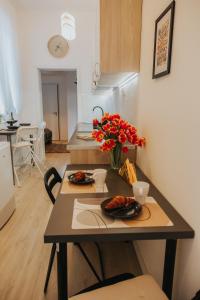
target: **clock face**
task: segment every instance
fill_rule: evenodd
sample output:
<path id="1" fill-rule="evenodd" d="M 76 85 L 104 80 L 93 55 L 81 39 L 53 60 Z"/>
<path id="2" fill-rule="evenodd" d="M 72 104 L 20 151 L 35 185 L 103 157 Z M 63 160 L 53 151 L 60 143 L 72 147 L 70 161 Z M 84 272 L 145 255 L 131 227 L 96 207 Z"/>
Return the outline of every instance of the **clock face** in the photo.
<path id="1" fill-rule="evenodd" d="M 69 46 L 67 40 L 63 38 L 63 37 L 59 35 L 56 35 L 51 38 L 50 39 L 48 43 L 48 49 L 51 55 L 58 58 L 63 58 L 67 53 L 69 49 Z"/>

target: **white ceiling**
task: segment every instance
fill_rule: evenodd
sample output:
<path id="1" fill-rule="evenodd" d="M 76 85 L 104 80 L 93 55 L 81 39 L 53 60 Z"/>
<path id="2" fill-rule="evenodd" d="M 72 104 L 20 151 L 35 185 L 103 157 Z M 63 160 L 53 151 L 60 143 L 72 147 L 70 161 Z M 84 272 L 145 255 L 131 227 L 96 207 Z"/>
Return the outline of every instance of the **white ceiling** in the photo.
<path id="1" fill-rule="evenodd" d="M 40 10 L 45 9 L 49 10 L 50 9 L 67 9 L 79 11 L 95 11 L 97 6 L 97 0 L 9 0 L 16 8 L 31 9 L 35 9 Z"/>

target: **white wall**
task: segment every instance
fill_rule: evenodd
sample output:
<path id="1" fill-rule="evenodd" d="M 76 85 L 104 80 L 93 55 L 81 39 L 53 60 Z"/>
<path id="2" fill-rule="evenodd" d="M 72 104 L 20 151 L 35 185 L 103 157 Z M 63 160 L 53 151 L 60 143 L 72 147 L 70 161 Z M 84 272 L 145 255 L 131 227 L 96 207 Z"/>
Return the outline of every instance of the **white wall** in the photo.
<path id="1" fill-rule="evenodd" d="M 16 27 L 16 12 L 13 6 L 8 1 L 4 0 L 0 0 L 0 39 L 1 43 L 0 54 L 0 114 L 10 114 L 11 111 L 16 113 L 15 114 L 16 119 L 21 106 L 20 99 L 21 101 L 20 69 L 19 66 L 19 56 L 18 49 L 19 51 L 18 42 L 18 37 Z"/>
<path id="2" fill-rule="evenodd" d="M 76 72 L 72 71 L 74 72 L 67 72 L 65 78 L 66 82 L 67 96 L 67 110 L 68 118 L 67 116 L 68 122 L 68 127 L 67 125 L 68 131 L 68 140 L 69 140 L 75 131 L 76 129 L 78 117 L 77 97 L 77 85 L 74 83 L 76 79 Z"/>
<path id="3" fill-rule="evenodd" d="M 137 125 L 138 107 L 138 80 L 138 76 L 136 76 L 136 77 L 126 84 L 120 88 L 115 90 L 114 97 L 115 95 L 114 103 L 115 101 L 115 108 L 117 112 L 119 112 L 122 117 L 131 123 L 136 126 Z"/>
<path id="4" fill-rule="evenodd" d="M 178 265 L 176 269 L 175 300 L 186 300 L 191 299 L 196 290 L 200 289 L 200 265 L 199 261 L 200 245 L 200 220 L 199 216 L 200 206 L 199 172 L 200 162 L 200 137 L 199 133 L 200 123 L 200 100 L 199 78 L 200 60 L 199 56 L 200 50 L 200 37 L 199 33 L 200 23 L 200 0 L 176 0 L 176 8 L 171 75 L 152 81 L 152 68 L 154 33 L 154 21 L 171 1 L 165 0 L 144 0 L 143 5 L 141 70 L 140 80 L 138 108 L 138 124 L 143 134 L 147 139 L 147 147 L 139 152 L 139 164 L 143 170 L 170 202 L 183 216 L 195 230 L 196 236 L 194 240 L 182 241 L 179 245 Z M 140 252 L 147 269 L 155 275 L 157 279 L 161 282 L 161 273 L 159 269 L 162 264 L 162 242 L 139 242 Z"/>
<path id="5" fill-rule="evenodd" d="M 106 91 L 102 94 L 98 95 L 96 93 L 95 95 L 89 94 L 84 94 L 86 101 L 82 102 L 79 108 L 81 110 L 82 114 L 81 118 L 79 118 L 79 121 L 84 122 L 92 121 L 93 118 L 100 117 L 101 115 L 100 110 L 93 112 L 93 107 L 96 106 L 101 106 L 105 112 L 113 113 L 115 110 L 115 104 L 113 91 L 110 90 Z"/>
<path id="6" fill-rule="evenodd" d="M 90 112 L 97 101 L 99 105 L 107 103 L 105 106 L 109 107 L 109 101 L 106 96 L 96 97 L 92 95 L 91 90 L 92 76 L 95 63 L 98 59 L 98 41 L 97 37 L 98 29 L 98 0 L 88 1 L 84 11 L 83 6 L 77 3 L 82 1 L 80 0 L 75 3 L 69 0 L 67 4 L 63 4 L 63 8 L 55 9 L 49 9 L 44 7 L 35 9 L 18 9 L 18 14 L 19 24 L 18 29 L 20 34 L 21 48 L 21 62 L 23 73 L 23 102 L 22 119 L 34 122 L 38 122 L 42 119 L 41 92 L 38 69 L 55 69 L 60 70 L 73 69 L 77 69 L 78 73 L 78 111 L 79 121 L 88 121 L 91 116 Z M 60 16 L 66 10 L 76 18 L 77 36 L 75 40 L 70 42 L 70 49 L 68 55 L 62 59 L 55 58 L 50 55 L 47 48 L 47 44 L 50 37 L 61 32 L 60 23 Z M 81 11 L 78 7 L 82 7 Z"/>
<path id="7" fill-rule="evenodd" d="M 84 92 L 88 92 L 93 63 L 94 44 L 94 35 L 93 26 L 95 14 L 91 12 L 85 12 L 69 11 L 75 16 L 77 24 L 77 40 L 70 42 L 70 49 L 68 55 L 62 59 L 56 59 L 49 54 L 47 47 L 48 40 L 52 36 L 60 33 L 60 17 L 63 12 L 69 8 L 62 9 L 64 10 L 51 11 L 47 9 L 45 10 L 19 10 L 19 28 L 21 40 L 23 76 L 23 84 L 24 102 L 22 114 L 24 118 L 32 119 L 36 122 L 42 118 L 41 111 L 41 93 L 38 73 L 38 69 L 78 69 L 79 89 L 79 101 L 82 102 L 82 95 Z"/>

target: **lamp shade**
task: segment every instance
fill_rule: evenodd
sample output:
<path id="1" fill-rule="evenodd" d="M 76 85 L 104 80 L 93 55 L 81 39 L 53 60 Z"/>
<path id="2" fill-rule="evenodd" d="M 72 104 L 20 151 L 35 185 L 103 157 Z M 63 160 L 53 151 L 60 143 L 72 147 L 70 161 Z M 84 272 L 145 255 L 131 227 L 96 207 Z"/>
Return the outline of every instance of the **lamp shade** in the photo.
<path id="1" fill-rule="evenodd" d="M 61 17 L 61 33 L 64 38 L 68 40 L 74 40 L 76 37 L 76 25 L 75 18 L 71 15 L 68 13 L 64 13 Z"/>

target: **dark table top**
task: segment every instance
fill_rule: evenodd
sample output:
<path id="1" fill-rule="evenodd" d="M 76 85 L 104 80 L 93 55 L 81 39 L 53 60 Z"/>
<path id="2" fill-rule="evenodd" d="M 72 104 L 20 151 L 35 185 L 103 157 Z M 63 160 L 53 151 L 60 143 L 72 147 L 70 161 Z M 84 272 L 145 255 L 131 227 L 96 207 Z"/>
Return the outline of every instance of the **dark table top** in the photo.
<path id="1" fill-rule="evenodd" d="M 1 129 L 0 131 L 0 135 L 7 135 L 5 136 L 11 135 L 15 135 L 17 131 L 18 130 L 11 130 L 5 129 Z"/>
<path id="2" fill-rule="evenodd" d="M 69 165 L 66 170 L 80 170 L 102 168 L 108 169 L 108 175 L 106 181 L 109 192 L 105 194 L 72 194 L 59 194 L 48 223 L 44 236 L 44 243 L 69 242 L 92 241 L 101 241 L 133 240 L 172 239 L 185 239 L 194 237 L 194 231 L 183 218 L 141 171 L 137 166 L 136 168 L 138 180 L 149 182 L 150 186 L 149 196 L 152 196 L 159 204 L 174 224 L 173 226 L 159 227 L 124 228 L 94 229 L 72 229 L 72 217 L 73 213 L 74 199 L 79 198 L 100 198 L 111 197 L 118 194 L 129 196 L 133 196 L 132 187 L 125 182 L 120 176 L 107 165 Z"/>

